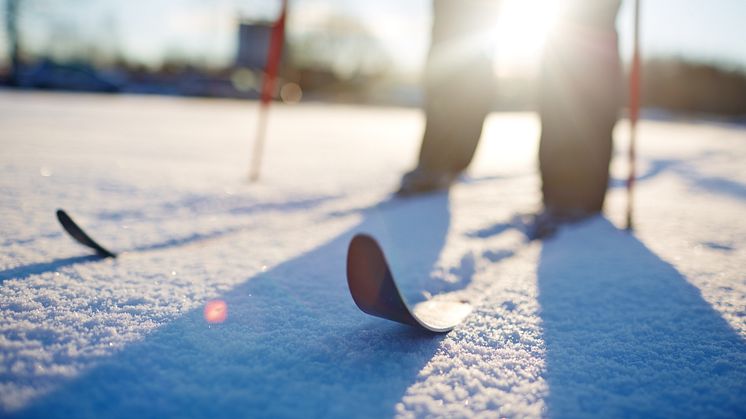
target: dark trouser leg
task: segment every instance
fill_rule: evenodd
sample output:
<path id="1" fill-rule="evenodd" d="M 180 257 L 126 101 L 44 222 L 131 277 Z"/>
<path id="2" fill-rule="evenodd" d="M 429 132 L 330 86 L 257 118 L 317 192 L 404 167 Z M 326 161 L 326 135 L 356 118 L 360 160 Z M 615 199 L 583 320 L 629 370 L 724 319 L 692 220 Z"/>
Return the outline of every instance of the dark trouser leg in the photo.
<path id="1" fill-rule="evenodd" d="M 572 1 L 577 8 L 570 7 L 557 32 L 548 41 L 542 67 L 540 116 L 542 128 L 539 156 L 542 181 L 543 202 L 546 209 L 562 216 L 580 216 L 602 211 L 609 177 L 608 172 L 612 149 L 612 132 L 616 122 L 620 98 L 621 75 L 616 34 L 614 23 L 620 0 Z"/>
<path id="2" fill-rule="evenodd" d="M 494 79 L 491 60 L 486 47 L 483 34 L 491 28 L 492 21 L 486 1 L 467 1 L 435 0 L 432 39 L 425 75 L 425 88 L 426 102 L 425 106 L 426 124 L 419 157 L 418 168 L 434 172 L 450 172 L 456 174 L 465 169 L 471 161 L 480 138 L 484 119 L 493 103 Z"/>

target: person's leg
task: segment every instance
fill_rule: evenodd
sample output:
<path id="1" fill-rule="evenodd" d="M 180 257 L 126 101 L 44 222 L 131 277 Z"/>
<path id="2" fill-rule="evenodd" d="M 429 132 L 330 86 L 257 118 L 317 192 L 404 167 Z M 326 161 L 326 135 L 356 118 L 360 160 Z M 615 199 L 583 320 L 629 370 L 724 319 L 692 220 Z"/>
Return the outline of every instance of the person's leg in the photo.
<path id="1" fill-rule="evenodd" d="M 574 0 L 570 5 L 557 30 L 548 41 L 544 55 L 540 91 L 540 115 L 542 127 L 539 157 L 545 211 L 561 219 L 575 219 L 600 212 L 603 206 L 609 177 L 609 166 L 612 149 L 612 132 L 616 122 L 621 90 L 621 74 L 615 25 L 615 20 L 620 0 Z"/>
<path id="2" fill-rule="evenodd" d="M 447 187 L 454 178 L 470 164 L 481 135 L 483 121 L 490 108 L 494 94 L 494 81 L 491 58 L 488 53 L 486 34 L 493 22 L 489 1 L 481 0 L 460 1 L 444 0 L 435 0 L 432 39 L 426 66 L 424 83 L 426 124 L 416 169 L 404 176 L 399 194 L 412 194 Z"/>

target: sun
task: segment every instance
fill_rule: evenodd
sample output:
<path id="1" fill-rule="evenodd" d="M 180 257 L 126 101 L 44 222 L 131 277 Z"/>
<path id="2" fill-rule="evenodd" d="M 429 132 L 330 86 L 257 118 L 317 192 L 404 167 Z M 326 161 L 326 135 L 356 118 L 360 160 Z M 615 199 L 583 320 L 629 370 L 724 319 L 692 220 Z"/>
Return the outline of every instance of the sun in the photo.
<path id="1" fill-rule="evenodd" d="M 494 58 L 495 64 L 495 71 L 498 76 L 514 76 L 522 74 L 531 74 L 536 71 L 543 46 L 549 32 L 557 20 L 560 10 L 560 0 L 503 0 L 501 8 L 496 20 L 495 28 L 492 35 L 495 48 Z"/>

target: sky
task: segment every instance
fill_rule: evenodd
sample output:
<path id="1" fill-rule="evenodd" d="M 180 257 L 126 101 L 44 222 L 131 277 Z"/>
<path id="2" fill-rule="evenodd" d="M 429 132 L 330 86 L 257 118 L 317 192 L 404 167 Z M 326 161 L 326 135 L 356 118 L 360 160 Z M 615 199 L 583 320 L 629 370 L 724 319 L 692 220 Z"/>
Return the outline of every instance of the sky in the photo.
<path id="1" fill-rule="evenodd" d="M 33 52 L 52 48 L 52 54 L 62 57 L 69 53 L 63 45 L 83 42 L 91 48 L 106 51 L 121 50 L 128 58 L 155 66 L 170 56 L 183 56 L 194 62 L 219 66 L 232 62 L 236 47 L 236 24 L 239 16 L 251 19 L 272 18 L 279 9 L 279 0 L 149 0 L 145 9 L 141 1 L 97 0 L 76 0 L 61 2 L 53 0 L 23 0 L 22 24 L 25 47 Z M 641 0 L 641 43 L 644 56 L 676 56 L 746 70 L 746 51 L 742 44 L 746 36 L 746 0 Z M 299 36 L 319 25 L 328 15 L 342 15 L 356 18 L 378 39 L 402 72 L 418 72 L 426 53 L 431 19 L 431 0 L 290 0 L 289 37 Z M 522 73 L 536 66 L 544 38 L 543 34 L 551 22 L 561 0 L 503 0 L 503 13 L 496 17 L 495 54 L 498 67 L 505 74 Z M 632 33 L 632 0 L 624 0 L 617 22 L 623 58 L 630 57 Z M 0 55 L 7 56 L 6 42 L 1 42 Z"/>

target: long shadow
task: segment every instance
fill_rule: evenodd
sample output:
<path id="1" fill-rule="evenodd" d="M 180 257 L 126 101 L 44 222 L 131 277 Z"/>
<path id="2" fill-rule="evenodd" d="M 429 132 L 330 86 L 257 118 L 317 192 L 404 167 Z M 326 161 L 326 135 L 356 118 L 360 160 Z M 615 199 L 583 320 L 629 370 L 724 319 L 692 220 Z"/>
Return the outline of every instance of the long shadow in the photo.
<path id="1" fill-rule="evenodd" d="M 649 181 L 667 171 L 671 171 L 679 176 L 692 187 L 737 199 L 746 200 L 746 186 L 736 181 L 714 176 L 703 176 L 686 162 L 681 160 L 659 159 L 651 161 L 646 171 L 635 179 L 638 184 Z M 522 229 L 520 214 L 516 214 L 513 219 L 507 222 L 502 221 L 492 225 L 467 233 L 468 236 L 475 238 L 487 238 L 498 235 L 507 230 L 515 228 Z M 626 179 L 611 178 L 609 182 L 609 189 L 621 188 L 626 187 Z"/>
<path id="2" fill-rule="evenodd" d="M 746 185 L 731 179 L 715 176 L 707 176 L 702 174 L 692 166 L 690 161 L 663 159 L 651 160 L 647 171 L 636 178 L 636 182 L 641 183 L 648 181 L 669 170 L 679 176 L 691 186 L 708 192 L 726 196 L 742 200 L 746 200 Z M 619 188 L 626 187 L 626 179 L 610 179 L 609 188 Z"/>
<path id="3" fill-rule="evenodd" d="M 501 221 L 489 226 L 479 229 L 472 231 L 466 233 L 468 237 L 475 238 L 479 238 L 484 239 L 496 236 L 508 230 L 513 229 L 521 229 L 521 225 L 518 220 L 519 214 L 515 214 L 509 221 Z"/>
<path id="4" fill-rule="evenodd" d="M 49 262 L 37 263 L 25 265 L 18 267 L 0 271 L 0 284 L 9 279 L 22 279 L 35 274 L 39 274 L 47 272 L 56 271 L 64 267 L 77 264 L 87 263 L 103 259 L 99 256 L 95 255 L 86 255 L 84 256 L 80 256 L 57 259 Z"/>
<path id="5" fill-rule="evenodd" d="M 193 310 L 128 347 L 72 381 L 61 384 L 57 390 L 16 414 L 20 417 L 97 417 L 379 417 L 392 416 L 396 405 L 436 350 L 441 338 L 412 328 L 365 315 L 356 308 L 348 292 L 345 277 L 345 258 L 348 242 L 354 233 L 363 231 L 374 234 L 396 255 L 394 263 L 420 273 L 429 272 L 442 250 L 450 222 L 447 195 L 443 194 L 406 202 L 394 209 L 368 212 L 360 224 L 317 248 L 247 281 L 220 297 L 228 306 L 228 318 L 224 323 L 209 325 L 203 317 L 202 308 Z"/>
<path id="6" fill-rule="evenodd" d="M 135 247 L 130 251 L 139 252 L 145 252 L 184 246 L 194 243 L 212 240 L 238 233 L 249 229 L 251 227 L 245 226 L 233 226 L 202 233 L 197 232 L 183 237 L 173 238 L 161 242 L 143 245 Z"/>
<path id="7" fill-rule="evenodd" d="M 188 211 L 191 217 L 197 216 L 231 214 L 237 215 L 271 211 L 280 211 L 287 212 L 292 211 L 307 210 L 341 198 L 341 195 L 329 195 L 300 199 L 292 201 L 262 202 L 246 202 L 248 198 L 240 196 L 216 196 L 212 194 L 194 194 L 175 201 L 170 201 L 152 205 L 148 209 L 149 213 L 155 211 L 164 214 L 160 216 L 150 216 L 141 209 L 121 209 L 114 211 L 101 211 L 96 214 L 96 218 L 109 221 L 120 222 L 130 219 L 140 222 L 155 222 L 165 220 L 173 220 L 173 214 L 178 211 Z"/>
<path id="8" fill-rule="evenodd" d="M 221 196 L 203 194 L 189 197 L 176 201 L 163 203 L 153 206 L 162 213 L 159 217 L 150 215 L 141 209 L 122 209 L 115 211 L 99 211 L 94 215 L 97 220 L 105 223 L 135 221 L 139 223 L 154 223 L 174 220 L 174 215 L 179 211 L 189 210 L 189 216 L 217 216 L 225 214 L 240 215 L 246 215 L 269 211 L 280 211 L 284 212 L 308 210 L 339 199 L 343 198 L 343 195 L 328 195 L 288 201 L 245 203 L 246 197 L 235 196 L 228 198 Z M 64 234 L 60 231 L 48 233 L 37 234 L 32 237 L 21 239 L 7 239 L 0 243 L 0 247 L 6 247 L 12 244 L 29 246 L 40 240 L 58 238 Z"/>
<path id="9" fill-rule="evenodd" d="M 698 289 L 692 285 L 674 268 L 653 253 L 634 237 L 615 228 L 609 221 L 599 218 L 568 231 L 543 245 L 538 271 L 539 298 L 546 346 L 546 375 L 549 386 L 548 416 L 564 418 L 593 417 L 746 417 L 746 343 L 702 297 Z"/>
<path id="10" fill-rule="evenodd" d="M 171 238 L 161 242 L 142 245 L 127 249 L 109 248 L 115 252 L 145 252 L 185 246 L 190 244 L 212 240 L 244 231 L 250 228 L 245 226 L 234 226 L 203 233 L 194 233 L 183 237 Z M 0 284 L 9 279 L 24 279 L 32 275 L 55 271 L 68 266 L 100 260 L 101 256 L 93 255 L 58 259 L 48 262 L 34 263 L 0 271 Z M 278 203 L 258 204 L 252 206 L 231 208 L 228 212 L 234 214 L 247 214 L 255 211 L 266 210 L 277 210 L 294 211 L 315 207 L 336 198 L 330 197 L 321 197 L 310 199 L 287 202 L 283 205 Z M 116 216 L 109 215 L 103 217 L 115 219 L 124 216 L 120 214 Z M 82 247 L 81 251 L 89 251 Z M 91 231 L 90 233 L 95 236 L 95 232 Z M 157 219 L 150 219 L 147 221 L 154 221 Z M 60 232 L 53 235 L 59 236 Z"/>
<path id="11" fill-rule="evenodd" d="M 713 192 L 741 200 L 746 200 L 746 185 L 730 179 L 714 176 L 702 176 L 695 172 L 680 170 L 679 174 L 692 184 L 691 185 L 709 192 Z"/>
<path id="12" fill-rule="evenodd" d="M 9 279 L 23 279 L 33 275 L 56 271 L 64 267 L 101 260 L 103 257 L 96 255 L 84 255 L 74 257 L 62 258 L 47 262 L 29 264 L 5 270 L 0 271 L 0 284 Z M 248 229 L 248 227 L 237 226 L 239 227 L 230 227 L 209 232 L 203 233 L 195 233 L 182 237 L 169 239 L 162 242 L 154 243 L 135 247 L 124 252 L 142 252 L 159 250 L 184 246 L 194 243 L 216 239 L 236 233 Z M 81 251 L 86 252 L 90 252 L 90 250 L 80 246 Z M 114 248 L 113 251 L 117 252 L 120 250 Z"/>
<path id="13" fill-rule="evenodd" d="M 635 178 L 635 182 L 642 183 L 653 179 L 667 170 L 674 168 L 678 165 L 684 164 L 681 160 L 667 159 L 656 159 L 650 161 L 646 171 Z M 625 188 L 627 185 L 627 179 L 611 178 L 609 181 L 609 189 L 618 188 Z"/>
<path id="14" fill-rule="evenodd" d="M 14 238 L 6 239 L 2 242 L 0 242 L 0 247 L 4 248 L 13 245 L 29 245 L 39 240 L 57 238 L 62 236 L 62 232 L 57 231 L 49 233 L 37 234 L 32 237 L 29 237 L 21 239 Z"/>

